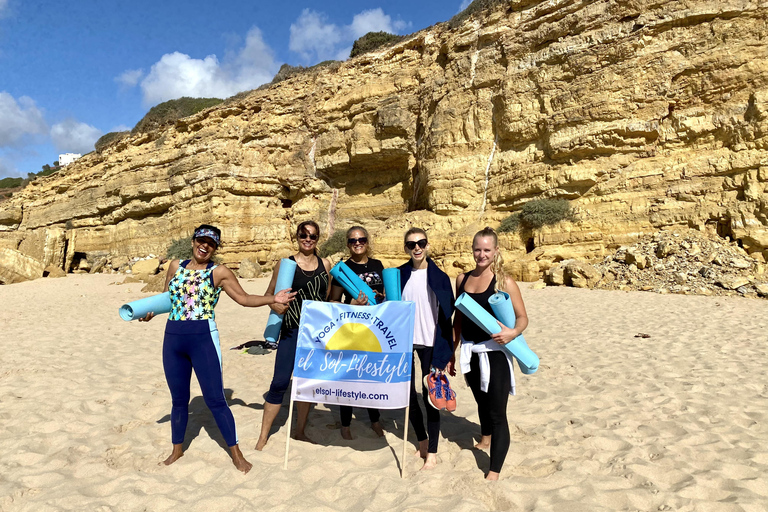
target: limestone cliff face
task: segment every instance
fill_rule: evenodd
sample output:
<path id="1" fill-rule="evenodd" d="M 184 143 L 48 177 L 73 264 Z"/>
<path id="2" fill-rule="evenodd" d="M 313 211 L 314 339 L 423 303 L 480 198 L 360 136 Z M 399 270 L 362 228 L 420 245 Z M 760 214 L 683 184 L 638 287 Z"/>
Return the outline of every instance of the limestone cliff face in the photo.
<path id="1" fill-rule="evenodd" d="M 0 247 L 16 250 L 43 263 L 67 266 L 78 258 L 96 256 L 129 257 L 163 253 L 172 239 L 188 235 L 197 223 L 214 222 L 223 228 L 222 260 L 235 266 L 246 257 L 267 266 L 293 249 L 291 237 L 297 223 L 313 217 L 326 232 L 360 223 L 371 230 L 379 257 L 392 263 L 402 259 L 402 233 L 413 224 L 428 228 L 433 252 L 451 274 L 471 265 L 470 234 L 501 219 L 533 198 L 567 198 L 578 212 L 575 220 L 539 230 L 503 236 L 508 261 L 515 260 L 531 275 L 567 257 L 593 258 L 667 226 L 685 225 L 738 239 L 758 259 L 768 248 L 768 24 L 768 2 L 760 0 L 514 0 L 469 19 L 453 30 L 445 23 L 417 33 L 396 46 L 313 73 L 301 75 L 182 120 L 170 129 L 132 136 L 101 152 L 87 155 L 58 174 L 38 180 L 0 206 Z"/>

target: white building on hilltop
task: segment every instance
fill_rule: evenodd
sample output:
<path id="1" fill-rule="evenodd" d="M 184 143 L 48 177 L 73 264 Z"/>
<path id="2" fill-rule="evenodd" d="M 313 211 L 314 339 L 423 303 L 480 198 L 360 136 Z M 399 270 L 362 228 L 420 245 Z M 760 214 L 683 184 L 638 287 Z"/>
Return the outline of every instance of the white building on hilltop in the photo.
<path id="1" fill-rule="evenodd" d="M 81 154 L 69 153 L 64 154 L 59 154 L 59 166 L 63 167 L 73 162 L 82 156 Z"/>

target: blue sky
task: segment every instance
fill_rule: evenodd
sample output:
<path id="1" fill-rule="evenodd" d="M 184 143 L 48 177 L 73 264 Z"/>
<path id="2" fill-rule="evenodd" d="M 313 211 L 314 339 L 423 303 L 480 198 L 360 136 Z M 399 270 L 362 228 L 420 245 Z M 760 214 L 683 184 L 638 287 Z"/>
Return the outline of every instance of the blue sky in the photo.
<path id="1" fill-rule="evenodd" d="M 367 32 L 381 30 L 401 34 L 411 33 L 448 19 L 467 6 L 471 0 L 417 0 L 357 1 L 337 0 L 331 2 L 232 0 L 134 0 L 130 2 L 103 0 L 0 0 L 0 178 L 40 171 L 43 164 L 52 164 L 61 152 L 86 153 L 92 150 L 94 142 L 104 133 L 132 128 L 154 104 L 183 96 L 224 98 L 270 81 L 282 63 L 309 66 L 326 59 L 347 59 L 354 40 Z"/>

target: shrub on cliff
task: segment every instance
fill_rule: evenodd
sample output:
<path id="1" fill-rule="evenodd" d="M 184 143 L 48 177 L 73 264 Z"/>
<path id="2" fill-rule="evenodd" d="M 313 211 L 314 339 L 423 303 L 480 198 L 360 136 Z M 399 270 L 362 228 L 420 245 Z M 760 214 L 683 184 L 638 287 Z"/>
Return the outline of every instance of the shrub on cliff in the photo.
<path id="1" fill-rule="evenodd" d="M 150 131 L 156 129 L 175 123 L 176 120 L 192 115 L 203 110 L 222 103 L 223 99 L 213 98 L 197 98 L 183 97 L 178 99 L 166 101 L 151 108 L 147 114 L 138 122 L 131 132 L 133 134 Z"/>
<path id="2" fill-rule="evenodd" d="M 22 186 L 23 178 L 17 177 L 7 177 L 0 180 L 0 189 L 13 188 Z"/>
<path id="3" fill-rule="evenodd" d="M 192 236 L 173 240 L 167 250 L 166 255 L 169 260 L 178 259 L 180 260 L 191 259 L 193 254 L 192 247 Z"/>
<path id="4" fill-rule="evenodd" d="M 564 220 L 572 220 L 574 215 L 569 202 L 563 199 L 541 199 L 527 202 L 523 207 L 520 212 L 516 212 L 504 219 L 499 228 L 499 232 L 512 232 L 516 231 L 521 227 L 533 229 L 537 229 L 547 225 L 552 225 Z"/>
<path id="5" fill-rule="evenodd" d="M 342 252 L 346 249 L 346 231 L 342 230 L 337 230 L 324 242 L 320 245 L 319 253 L 321 257 L 327 257 L 334 254 Z"/>
<path id="6" fill-rule="evenodd" d="M 498 4 L 507 3 L 507 0 L 474 0 L 462 11 L 449 20 L 448 25 L 449 23 L 450 28 L 456 28 L 470 16 Z"/>
<path id="7" fill-rule="evenodd" d="M 94 146 L 96 151 L 100 152 L 107 147 L 116 142 L 129 135 L 130 135 L 130 131 L 122 131 L 118 132 L 110 132 L 104 135 L 97 140 Z"/>
<path id="8" fill-rule="evenodd" d="M 354 43 L 350 55 L 351 58 L 373 51 L 383 46 L 394 44 L 404 39 L 405 36 L 396 35 L 381 31 L 379 32 L 370 32 L 357 39 Z"/>

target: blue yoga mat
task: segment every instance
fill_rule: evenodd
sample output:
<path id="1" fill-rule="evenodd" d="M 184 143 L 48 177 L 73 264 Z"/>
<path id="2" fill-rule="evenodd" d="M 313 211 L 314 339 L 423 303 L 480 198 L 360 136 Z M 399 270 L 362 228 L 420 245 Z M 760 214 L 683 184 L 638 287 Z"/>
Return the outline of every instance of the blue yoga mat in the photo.
<path id="1" fill-rule="evenodd" d="M 388 268 L 383 270 L 383 274 L 382 277 L 387 301 L 397 301 L 401 300 L 401 289 L 400 270 L 397 268 Z"/>
<path id="2" fill-rule="evenodd" d="M 517 359 L 519 367 L 524 374 L 532 374 L 537 371 L 539 364 L 539 358 L 528 346 L 522 334 L 505 345 L 505 348 Z M 514 326 L 516 321 L 514 310 L 509 294 L 500 290 L 489 298 L 489 304 L 496 318 L 507 326 Z"/>
<path id="3" fill-rule="evenodd" d="M 296 262 L 284 257 L 281 261 L 274 292 L 276 293 L 282 290 L 292 287 L 293 281 L 297 266 Z M 282 323 L 283 315 L 280 315 L 270 309 L 267 325 L 264 332 L 265 341 L 274 343 L 278 340 Z"/>
<path id="4" fill-rule="evenodd" d="M 368 304 L 372 305 L 376 305 L 375 292 L 356 274 L 342 261 L 332 268 L 330 272 L 333 278 L 339 282 L 339 283 L 351 297 L 356 298 L 361 291 L 368 297 Z"/>
<path id="5" fill-rule="evenodd" d="M 150 312 L 157 314 L 169 313 L 171 309 L 171 301 L 169 291 L 161 294 L 148 297 L 122 305 L 119 310 L 120 317 L 125 321 L 129 321 L 145 317 Z"/>
<path id="6" fill-rule="evenodd" d="M 498 324 L 496 318 L 483 308 L 473 299 L 467 293 L 462 293 L 456 301 L 455 307 L 490 335 L 501 332 L 501 328 Z M 517 359 L 522 372 L 526 374 L 534 373 L 538 368 L 538 357 L 530 350 L 521 335 L 503 346 Z M 514 312 L 511 303 L 507 294 L 504 294 L 509 302 L 509 308 L 512 312 L 511 320 L 498 318 L 504 325 L 513 327 L 515 322 Z M 522 361 L 516 352 L 520 353 L 524 360 Z M 498 314 L 494 308 L 494 313 Z M 498 300 L 500 303 L 504 300 Z"/>

